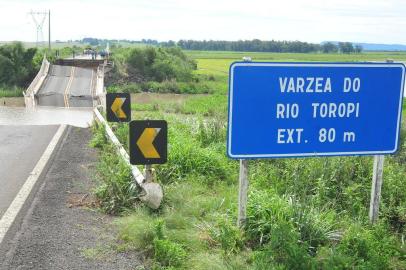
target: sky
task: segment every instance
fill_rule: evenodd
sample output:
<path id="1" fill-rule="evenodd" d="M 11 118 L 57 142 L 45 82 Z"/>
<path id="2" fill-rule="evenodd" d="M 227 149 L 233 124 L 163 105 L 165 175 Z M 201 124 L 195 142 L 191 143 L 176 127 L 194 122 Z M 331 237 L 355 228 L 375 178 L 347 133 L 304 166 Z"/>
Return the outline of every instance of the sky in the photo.
<path id="1" fill-rule="evenodd" d="M 104 0 L 0 0 L 0 41 L 10 41 L 14 40 L 29 41 L 36 41 L 36 27 L 29 12 L 51 10 L 51 40 L 74 40 L 86 37 L 139 40 L 144 38 L 155 39 L 160 41 L 186 39 L 205 40 L 234 40 L 258 38 L 264 40 L 297 40 L 318 43 L 324 41 L 342 41 L 396 44 L 406 44 L 406 0 L 236 0 L 116 0 L 112 1 Z M 47 39 L 47 22 L 44 26 L 44 38 Z"/>

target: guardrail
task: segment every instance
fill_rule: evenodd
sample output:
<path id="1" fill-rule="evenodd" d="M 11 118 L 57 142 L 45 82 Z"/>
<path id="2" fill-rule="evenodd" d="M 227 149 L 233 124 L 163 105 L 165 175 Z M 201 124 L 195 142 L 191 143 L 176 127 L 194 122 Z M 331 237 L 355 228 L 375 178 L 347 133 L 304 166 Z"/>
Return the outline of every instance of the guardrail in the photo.
<path id="1" fill-rule="evenodd" d="M 35 78 L 33 80 L 25 92 L 23 92 L 26 107 L 35 107 L 36 105 L 35 98 L 35 94 L 37 94 L 45 79 L 48 74 L 50 65 L 49 61 L 47 60 L 45 54 L 44 56 L 41 67 Z"/>
<path id="2" fill-rule="evenodd" d="M 104 125 L 107 135 L 110 140 L 115 147 L 118 153 L 127 164 L 127 165 L 131 167 L 132 175 L 137 185 L 141 188 L 143 193 L 140 197 L 141 201 L 142 201 L 151 208 L 158 209 L 162 201 L 163 195 L 162 187 L 157 183 L 150 182 L 146 181 L 146 178 L 143 173 L 139 170 L 137 166 L 130 164 L 129 156 L 122 145 L 117 138 L 107 122 L 102 115 L 98 109 L 103 106 L 97 106 L 94 110 L 95 120 L 100 123 Z"/>
<path id="3" fill-rule="evenodd" d="M 94 106 L 101 105 L 104 109 L 106 102 L 105 104 L 106 91 L 104 86 L 104 82 L 105 66 L 104 64 L 98 66 L 96 74 L 95 96 L 96 97 L 98 98 L 95 100 L 99 102 Z"/>

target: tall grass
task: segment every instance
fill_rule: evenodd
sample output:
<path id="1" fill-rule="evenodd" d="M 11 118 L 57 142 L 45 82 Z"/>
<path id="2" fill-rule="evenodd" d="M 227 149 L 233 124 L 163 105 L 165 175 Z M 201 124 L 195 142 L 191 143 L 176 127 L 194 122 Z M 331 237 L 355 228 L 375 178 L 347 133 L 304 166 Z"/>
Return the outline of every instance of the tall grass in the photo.
<path id="1" fill-rule="evenodd" d="M 382 198 L 380 223 L 372 228 L 368 223 L 368 211 L 372 165 L 372 157 L 311 158 L 303 159 L 286 159 L 250 162 L 250 189 L 248 205 L 248 217 L 246 225 L 242 230 L 235 226 L 237 202 L 238 163 L 225 157 L 225 119 L 202 115 L 200 110 L 193 115 L 180 113 L 167 115 L 159 110 L 135 113 L 135 118 L 166 119 L 169 124 L 169 159 L 167 164 L 156 166 L 157 176 L 165 191 L 164 205 L 156 212 L 140 207 L 133 213 L 119 221 L 120 238 L 127 244 L 129 249 L 145 250 L 151 267 L 174 267 L 178 269 L 204 269 L 216 265 L 214 269 L 399 269 L 406 267 L 406 250 L 401 240 L 406 231 L 406 193 L 405 168 L 400 158 L 404 151 L 386 160 Z M 157 238 L 156 225 L 159 221 L 164 224 L 164 239 Z"/>
<path id="2" fill-rule="evenodd" d="M 0 87 L 0 97 L 22 97 L 23 95 L 23 89 L 18 87 Z"/>
<path id="3" fill-rule="evenodd" d="M 245 227 L 239 228 L 235 225 L 237 216 L 238 162 L 227 158 L 225 152 L 227 108 L 227 98 L 222 89 L 215 94 L 201 97 L 194 97 L 180 103 L 168 102 L 154 102 L 142 105 L 133 104 L 133 119 L 166 119 L 169 129 L 168 164 L 155 166 L 158 181 L 163 185 L 165 196 L 163 204 L 156 212 L 139 206 L 117 222 L 120 240 L 126 244 L 128 250 L 143 250 L 147 257 L 147 267 L 158 269 L 365 269 L 406 269 L 406 247 L 403 240 L 406 234 L 406 157 L 405 134 L 402 133 L 401 147 L 397 155 L 386 157 L 379 224 L 369 225 L 368 213 L 372 168 L 372 157 L 352 157 L 258 160 L 249 162 L 249 176 L 250 184 L 248 206 L 248 216 Z M 128 140 L 126 127 L 116 126 L 116 133 L 125 146 Z M 105 163 L 109 171 L 115 172 L 116 162 Z M 198 70 L 204 76 L 208 79 L 211 73 L 206 70 Z M 214 81 L 227 89 L 226 80 Z M 117 198 L 114 192 L 104 197 Z M 214 73 L 216 79 L 222 75 Z"/>

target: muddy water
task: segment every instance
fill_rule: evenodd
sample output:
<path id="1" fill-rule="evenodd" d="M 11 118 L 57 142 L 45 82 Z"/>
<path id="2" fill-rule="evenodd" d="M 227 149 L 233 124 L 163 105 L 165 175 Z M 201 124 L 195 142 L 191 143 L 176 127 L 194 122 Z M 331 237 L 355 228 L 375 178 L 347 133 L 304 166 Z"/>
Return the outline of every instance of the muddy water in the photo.
<path id="1" fill-rule="evenodd" d="M 54 125 L 65 124 L 80 127 L 89 127 L 93 120 L 93 113 L 92 109 L 52 108 L 38 107 L 34 109 L 28 109 L 24 107 L 8 107 L 0 106 L 0 125 Z"/>
<path id="2" fill-rule="evenodd" d="M 24 107 L 24 98 L 19 97 L 17 98 L 0 98 L 0 125 L 53 125 L 66 124 L 81 127 L 87 127 L 93 122 L 93 114 L 92 109 L 70 108 L 39 107 L 32 109 L 28 109 Z M 177 102 L 181 103 L 189 98 L 204 95 L 172 94 L 144 93 L 131 94 L 132 102 L 141 104 L 157 102 Z"/>

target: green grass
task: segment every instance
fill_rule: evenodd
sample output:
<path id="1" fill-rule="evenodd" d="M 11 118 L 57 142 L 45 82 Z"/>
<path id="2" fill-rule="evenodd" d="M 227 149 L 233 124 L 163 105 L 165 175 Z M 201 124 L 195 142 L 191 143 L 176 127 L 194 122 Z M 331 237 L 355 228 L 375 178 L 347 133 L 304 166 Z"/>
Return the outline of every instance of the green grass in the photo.
<path id="1" fill-rule="evenodd" d="M 22 97 L 23 95 L 23 91 L 25 90 L 21 89 L 23 88 L 13 87 L 8 88 L 2 87 L 0 89 L 0 97 Z"/>
<path id="2" fill-rule="evenodd" d="M 235 226 L 236 218 L 238 182 L 238 162 L 230 160 L 225 156 L 225 123 L 226 111 L 219 108 L 222 103 L 224 109 L 227 101 L 219 96 L 212 96 L 191 98 L 183 103 L 185 107 L 175 113 L 167 111 L 173 104 L 162 102 L 154 110 L 133 112 L 134 119 L 166 119 L 169 129 L 169 159 L 167 164 L 156 166 L 158 180 L 163 186 L 165 193 L 163 205 L 157 212 L 141 206 L 124 217 L 117 220 L 120 241 L 125 242 L 125 250 L 143 250 L 149 259 L 146 264 L 152 267 L 174 267 L 178 269 L 272 269 L 330 269 L 337 267 L 344 269 L 401 269 L 406 266 L 404 259 L 406 252 L 399 239 L 406 233 L 404 227 L 395 229 L 396 220 L 403 220 L 406 195 L 403 191 L 406 187 L 404 164 L 389 157 L 386 162 L 381 211 L 381 224 L 372 227 L 368 225 L 368 210 L 370 183 L 372 175 L 372 159 L 368 157 L 289 159 L 250 162 L 250 193 L 248 209 L 249 221 L 245 230 L 240 230 Z M 161 233 L 165 241 L 156 246 L 156 240 Z M 157 232 L 157 224 L 163 224 L 162 232 Z M 120 126 L 115 133 L 122 134 Z M 206 113 L 215 110 L 215 115 Z M 194 109 L 190 113 L 186 108 Z M 184 258 L 180 264 L 178 258 Z"/>
<path id="3" fill-rule="evenodd" d="M 155 112 L 159 111 L 161 112 L 178 114 L 191 115 L 198 115 L 206 117 L 209 116 L 225 116 L 227 109 L 227 95 L 217 94 L 216 95 L 198 96 L 191 96 L 187 99 L 183 101 L 153 101 L 149 103 L 137 104 L 139 103 L 132 103 L 131 107 L 133 111 L 146 111 Z"/>
<path id="4" fill-rule="evenodd" d="M 187 55 L 188 55 L 195 59 L 221 59 L 242 60 L 242 57 L 247 56 L 251 57 L 253 60 L 282 61 L 341 61 L 345 62 L 360 61 L 384 61 L 387 59 L 391 59 L 401 61 L 406 61 L 406 52 L 365 52 L 358 54 L 333 54 L 311 53 L 274 53 L 252 52 L 235 52 L 213 51 L 185 51 Z"/>
<path id="5" fill-rule="evenodd" d="M 371 157 L 353 157 L 286 159 L 250 161 L 249 168 L 250 188 L 248 206 L 248 218 L 246 226 L 241 230 L 235 226 L 237 216 L 238 162 L 227 158 L 225 152 L 227 108 L 227 66 L 242 53 L 212 53 L 212 59 L 203 58 L 209 55 L 205 52 L 187 52 L 197 55 L 199 69 L 194 73 L 206 83 L 213 83 L 214 94 L 191 97 L 180 102 L 166 101 L 154 101 L 144 104 L 132 103 L 133 119 L 163 119 L 167 121 L 169 130 L 168 163 L 155 166 L 157 179 L 163 186 L 165 195 L 162 207 L 155 212 L 140 205 L 134 210 L 126 210 L 124 217 L 118 219 L 119 238 L 124 250 L 142 250 L 147 257 L 147 266 L 156 269 L 406 269 L 406 247 L 402 241 L 406 233 L 406 143 L 403 135 L 399 154 L 386 157 L 379 224 L 371 226 L 368 221 L 368 211 L 373 161 Z M 127 146 L 128 127 L 119 124 L 115 131 L 121 141 Z M 107 176 L 116 170 L 111 158 L 102 160 Z M 107 200 L 113 195 L 105 195 L 109 207 L 120 201 L 126 203 L 124 199 Z M 384 53 L 366 54 L 369 57 L 387 57 Z M 279 57 L 306 57 L 298 54 L 284 54 Z M 96 142 L 103 143 L 103 138 L 96 134 Z M 402 114 L 406 115 L 406 100 Z M 266 57 L 273 54 L 257 54 Z M 219 57 L 230 56 L 226 60 Z M 399 57 L 406 56 L 400 52 Z"/>
<path id="6" fill-rule="evenodd" d="M 242 61 L 243 56 L 250 56 L 253 61 L 298 62 L 303 61 L 318 62 L 316 61 L 327 62 L 347 62 L 370 61 L 386 61 L 388 58 L 396 61 L 406 61 L 406 52 L 367 52 L 359 54 L 340 54 L 302 53 L 269 53 L 245 52 L 197 51 L 186 51 L 187 54 L 198 62 L 198 74 L 202 74 L 219 76 L 223 82 L 227 80 L 228 71 L 231 64 L 236 61 Z"/>

